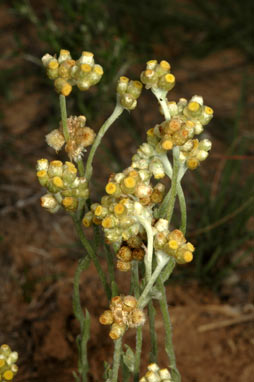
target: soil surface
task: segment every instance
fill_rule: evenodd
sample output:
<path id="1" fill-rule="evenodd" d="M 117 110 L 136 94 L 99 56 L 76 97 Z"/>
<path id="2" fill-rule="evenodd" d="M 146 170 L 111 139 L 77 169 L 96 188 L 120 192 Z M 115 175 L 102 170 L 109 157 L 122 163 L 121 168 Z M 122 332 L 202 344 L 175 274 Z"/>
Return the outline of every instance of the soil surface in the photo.
<path id="1" fill-rule="evenodd" d="M 72 296 L 73 276 L 79 259 L 84 253 L 77 240 L 70 217 L 62 213 L 50 215 L 40 207 L 39 199 L 43 192 L 36 179 L 35 170 L 36 160 L 42 157 L 55 158 L 53 151 L 46 146 L 44 137 L 50 130 L 47 123 L 51 108 L 52 93 L 40 90 L 40 82 L 36 76 L 26 74 L 36 65 L 27 57 L 29 46 L 36 41 L 29 27 L 24 27 L 24 32 L 20 37 L 27 48 L 11 58 L 16 45 L 12 31 L 20 26 L 14 16 L 8 12 L 7 7 L 0 5 L 0 21 L 7 32 L 0 35 L 1 57 L 0 70 L 7 69 L 11 59 L 19 69 L 21 74 L 0 101 L 1 119 L 0 220 L 1 249 L 0 264 L 0 344 L 6 343 L 19 352 L 19 371 L 16 377 L 16 382 L 73 381 L 72 371 L 76 369 L 77 361 L 76 337 L 79 332 L 79 325 L 72 314 Z M 172 321 L 176 358 L 183 382 L 252 382 L 254 373 L 254 315 L 253 270 L 243 276 L 236 272 L 225 284 L 223 297 L 201 287 L 194 281 L 167 285 L 168 303 Z M 193 94 L 202 94 L 208 105 L 212 105 L 218 116 L 233 116 L 238 100 L 243 69 L 248 70 L 244 57 L 231 49 L 197 61 L 193 59 L 184 60 L 178 59 L 174 72 L 179 83 L 172 93 L 172 100 L 182 96 L 189 97 Z M 112 343 L 108 336 L 108 329 L 98 324 L 98 316 L 108 306 L 94 267 L 90 267 L 82 276 L 81 289 L 82 306 L 91 313 L 91 337 L 89 343 L 90 381 L 101 381 L 103 370 L 103 361 L 112 361 Z M 121 119 L 105 139 L 104 145 L 110 151 L 116 149 L 120 152 L 119 161 L 123 167 L 127 166 L 137 146 L 127 130 L 121 129 Z M 148 129 L 160 118 L 150 95 L 146 94 L 134 116 L 138 135 L 144 137 L 144 125 Z M 213 179 L 214 173 L 219 170 L 225 147 L 220 139 L 224 132 L 213 134 L 209 127 L 207 135 L 211 137 L 214 143 L 213 153 L 208 161 L 207 168 L 201 171 L 207 179 Z M 102 149 L 95 164 L 95 173 L 100 174 L 97 187 L 100 191 L 112 167 Z M 164 331 L 157 304 L 156 328 L 159 342 L 159 364 L 165 368 L 168 362 L 163 349 Z M 149 355 L 149 329 L 145 324 L 141 376 L 145 371 Z M 122 293 L 128 290 L 129 280 L 118 275 Z M 131 329 L 125 336 L 126 343 L 134 346 L 135 332 Z M 101 122 L 98 117 L 93 128 L 97 129 Z M 253 104 L 253 96 L 248 101 Z M 244 129 L 243 134 L 251 133 Z M 8 78 L 4 86 L 8 87 Z M 189 182 L 194 182 L 192 175 Z M 106 268 L 102 258 L 102 265 Z"/>

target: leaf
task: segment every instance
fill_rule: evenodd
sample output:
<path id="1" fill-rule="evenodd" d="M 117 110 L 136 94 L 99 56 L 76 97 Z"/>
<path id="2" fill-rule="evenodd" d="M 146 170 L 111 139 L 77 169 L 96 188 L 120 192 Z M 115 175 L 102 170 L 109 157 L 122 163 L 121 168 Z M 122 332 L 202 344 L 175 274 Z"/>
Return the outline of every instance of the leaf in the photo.
<path id="1" fill-rule="evenodd" d="M 124 363 L 132 374 L 134 372 L 135 362 L 135 355 L 131 348 L 126 344 L 125 345 L 126 350 L 125 354 L 123 351 L 123 361 Z"/>
<path id="2" fill-rule="evenodd" d="M 112 376 L 112 370 L 110 364 L 108 362 L 104 361 L 104 369 L 103 378 L 106 382 L 111 380 Z"/>

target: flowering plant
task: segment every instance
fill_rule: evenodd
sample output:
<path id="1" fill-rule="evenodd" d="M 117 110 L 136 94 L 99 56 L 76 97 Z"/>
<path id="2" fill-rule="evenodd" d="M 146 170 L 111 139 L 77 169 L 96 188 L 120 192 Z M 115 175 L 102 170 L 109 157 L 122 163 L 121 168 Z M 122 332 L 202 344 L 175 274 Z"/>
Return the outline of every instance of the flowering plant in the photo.
<path id="1" fill-rule="evenodd" d="M 179 382 L 181 378 L 176 364 L 172 341 L 171 327 L 164 284 L 170 276 L 176 264 L 185 264 L 192 261 L 195 248 L 185 237 L 187 217 L 185 199 L 181 184 L 182 179 L 187 170 L 195 170 L 207 157 L 212 143 L 207 139 L 199 140 L 196 136 L 200 135 L 213 116 L 213 109 L 204 105 L 202 97 L 195 95 L 188 101 L 182 97 L 178 102 L 169 101 L 166 97 L 175 84 L 175 77 L 171 72 L 170 64 L 164 60 L 158 63 L 155 59 L 148 61 L 140 76 L 141 81 L 133 80 L 123 76 L 119 78 L 116 90 L 116 105 L 111 115 L 104 123 L 97 134 L 87 125 L 85 116 L 67 116 L 66 100 L 75 85 L 82 91 L 86 91 L 99 82 L 103 74 L 102 66 L 95 64 L 92 52 L 83 52 L 79 60 L 73 60 L 68 50 L 61 50 L 58 57 L 47 54 L 42 58 L 48 77 L 54 81 L 55 90 L 59 93 L 61 116 L 60 126 L 46 135 L 46 142 L 58 153 L 64 146 L 68 159 L 65 163 L 58 160 L 39 159 L 37 163 L 37 176 L 40 183 L 47 191 L 41 199 L 41 205 L 51 213 L 56 213 L 61 207 L 72 217 L 77 233 L 86 252 L 84 256 L 79 262 L 74 279 L 73 305 L 75 317 L 80 321 L 81 332 L 78 341 L 79 358 L 78 371 L 75 375 L 77 381 L 86 382 L 88 373 L 87 343 L 89 339 L 90 318 L 87 309 L 85 315 L 80 303 L 79 290 L 80 274 L 89 266 L 90 260 L 94 263 L 110 305 L 98 318 L 101 324 L 110 326 L 109 335 L 114 343 L 114 352 L 112 365 L 105 370 L 105 380 L 114 382 L 118 380 L 119 367 L 122 360 L 128 372 L 123 378 L 129 379 L 129 374 L 133 374 L 134 380 L 138 382 L 142 349 L 142 328 L 148 315 L 151 341 L 151 358 L 147 373 L 139 380 L 143 382 L 175 381 Z M 110 174 L 101 200 L 94 202 L 89 193 L 89 187 L 92 180 L 94 155 L 104 135 L 117 118 L 126 110 L 130 111 L 136 108 L 143 86 L 152 92 L 158 101 L 163 120 L 147 131 L 147 140 L 137 150 L 129 166 L 121 172 Z M 157 342 L 155 328 L 155 316 L 154 299 L 159 299 L 165 330 L 165 350 L 169 358 L 169 368 L 161 369 L 157 364 Z M 95 235 L 104 235 L 103 243 L 108 270 L 105 274 L 102 268 L 94 245 L 87 239 L 85 228 L 93 226 Z M 115 278 L 115 272 L 131 272 L 130 295 L 122 295 Z M 122 344 L 125 332 L 130 328 L 136 329 L 136 346 L 135 351 L 129 347 L 123 352 Z M 172 227 L 171 222 L 177 197 L 179 201 L 181 214 L 180 227 Z M 86 164 L 83 163 L 82 154 L 91 146 Z M 171 182 L 169 191 L 161 180 L 167 176 Z"/>

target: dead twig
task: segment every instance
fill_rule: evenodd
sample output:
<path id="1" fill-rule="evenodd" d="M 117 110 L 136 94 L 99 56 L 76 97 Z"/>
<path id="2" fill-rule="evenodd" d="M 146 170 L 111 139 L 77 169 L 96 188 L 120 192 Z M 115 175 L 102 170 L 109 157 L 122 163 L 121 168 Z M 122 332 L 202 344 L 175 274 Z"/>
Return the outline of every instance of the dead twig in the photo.
<path id="1" fill-rule="evenodd" d="M 253 313 L 246 315 L 242 315 L 238 317 L 226 320 L 224 320 L 217 322 L 206 324 L 199 326 L 197 330 L 200 333 L 221 328 L 230 326 L 242 323 L 251 321 L 253 320 L 254 322 L 254 313 Z"/>

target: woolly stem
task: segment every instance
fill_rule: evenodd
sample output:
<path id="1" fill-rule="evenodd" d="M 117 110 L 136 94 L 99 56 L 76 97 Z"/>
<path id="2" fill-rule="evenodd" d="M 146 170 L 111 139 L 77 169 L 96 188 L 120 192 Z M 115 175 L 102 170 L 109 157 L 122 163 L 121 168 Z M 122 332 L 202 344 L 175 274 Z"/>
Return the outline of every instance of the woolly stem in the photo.
<path id="1" fill-rule="evenodd" d="M 124 110 L 124 109 L 117 101 L 115 108 L 110 116 L 104 123 L 101 127 L 94 141 L 89 153 L 86 166 L 85 175 L 88 181 L 89 181 L 92 175 L 93 169 L 93 168 L 92 164 L 95 153 L 103 137 L 109 128 L 114 122 L 121 114 Z"/>

